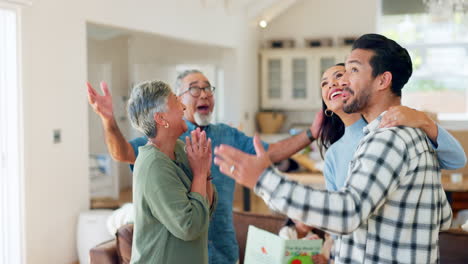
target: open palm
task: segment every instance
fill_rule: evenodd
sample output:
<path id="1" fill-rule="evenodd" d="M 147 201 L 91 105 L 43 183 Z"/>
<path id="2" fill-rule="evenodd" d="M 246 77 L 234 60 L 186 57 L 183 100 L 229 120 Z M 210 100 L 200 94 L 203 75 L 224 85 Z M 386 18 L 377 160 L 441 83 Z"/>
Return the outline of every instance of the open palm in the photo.
<path id="1" fill-rule="evenodd" d="M 265 169 L 271 165 L 271 161 L 262 144 L 258 135 L 255 135 L 254 140 L 254 146 L 256 153 L 256 155 L 245 153 L 231 146 L 225 145 L 223 144 L 215 148 L 215 152 L 216 156 L 214 160 L 215 164 L 219 166 L 221 172 L 226 175 L 232 178 L 237 182 L 249 188 L 253 189 L 258 180 L 259 177 Z"/>
<path id="2" fill-rule="evenodd" d="M 110 93 L 107 85 L 105 82 L 101 82 L 100 85 L 103 95 L 101 95 L 93 88 L 89 82 L 86 83 L 88 90 L 88 100 L 93 109 L 101 118 L 109 120 L 113 118 L 113 112 L 112 97 Z"/>

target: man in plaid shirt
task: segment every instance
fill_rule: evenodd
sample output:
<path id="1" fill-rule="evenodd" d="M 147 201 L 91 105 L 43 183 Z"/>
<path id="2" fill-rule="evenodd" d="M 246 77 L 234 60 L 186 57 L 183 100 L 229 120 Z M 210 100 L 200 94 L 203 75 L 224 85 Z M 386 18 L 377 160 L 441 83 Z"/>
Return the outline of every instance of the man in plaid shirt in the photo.
<path id="1" fill-rule="evenodd" d="M 438 242 L 439 230 L 450 228 L 452 212 L 441 185 L 441 179 L 439 165 L 434 151 L 421 130 L 407 127 L 379 128 L 381 117 L 389 107 L 401 104 L 401 90 L 412 74 L 412 64 L 408 52 L 394 41 L 378 34 L 368 34 L 361 37 L 354 43 L 352 51 L 346 62 L 346 72 L 340 84 L 345 87 L 343 97 L 344 111 L 348 113 L 361 113 L 369 123 L 364 129 L 365 135 L 360 144 L 349 167 L 348 179 L 345 187 L 336 192 L 319 190 L 290 181 L 273 168 L 257 137 L 254 140 L 257 156 L 248 155 L 228 146 L 222 146 L 214 150 L 217 156 L 214 162 L 220 166 L 222 172 L 232 177 L 241 184 L 251 188 L 266 201 L 270 207 L 286 214 L 290 217 L 339 235 L 335 245 L 335 263 L 439 263 Z"/>

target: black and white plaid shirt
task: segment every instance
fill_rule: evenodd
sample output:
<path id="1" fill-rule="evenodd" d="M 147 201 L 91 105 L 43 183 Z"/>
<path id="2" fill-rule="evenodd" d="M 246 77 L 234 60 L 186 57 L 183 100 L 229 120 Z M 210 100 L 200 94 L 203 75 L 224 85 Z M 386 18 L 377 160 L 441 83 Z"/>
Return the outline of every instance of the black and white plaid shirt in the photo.
<path id="1" fill-rule="evenodd" d="M 428 143 L 425 135 L 421 130 L 405 127 L 399 127 L 378 129 L 380 117 L 364 128 L 365 136 L 361 141 L 351 163 L 346 186 L 336 192 L 325 191 L 302 185 L 287 179 L 274 169 L 267 169 L 261 176 L 253 190 L 273 209 L 285 213 L 290 217 L 339 235 L 335 245 L 335 263 L 439 263 L 438 237 L 439 231 L 450 227 L 452 212 L 441 184 L 441 176 L 436 155 Z"/>

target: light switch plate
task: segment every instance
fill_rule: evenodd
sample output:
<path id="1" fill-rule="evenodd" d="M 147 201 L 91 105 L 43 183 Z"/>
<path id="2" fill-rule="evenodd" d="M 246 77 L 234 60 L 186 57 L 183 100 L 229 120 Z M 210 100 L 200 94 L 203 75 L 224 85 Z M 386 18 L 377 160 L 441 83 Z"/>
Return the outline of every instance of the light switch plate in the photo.
<path id="1" fill-rule="evenodd" d="M 61 130 L 59 129 L 54 129 L 53 132 L 53 143 L 56 144 L 57 144 L 61 142 Z"/>

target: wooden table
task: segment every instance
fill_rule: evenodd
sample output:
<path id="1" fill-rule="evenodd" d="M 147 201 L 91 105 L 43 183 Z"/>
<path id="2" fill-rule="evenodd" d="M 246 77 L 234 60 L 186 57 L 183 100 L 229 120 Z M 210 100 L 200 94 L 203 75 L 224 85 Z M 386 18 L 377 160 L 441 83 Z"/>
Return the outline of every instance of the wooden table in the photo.
<path id="1" fill-rule="evenodd" d="M 455 183 L 451 181 L 450 175 L 444 174 L 442 176 L 442 183 L 443 187 L 446 192 L 447 198 L 451 206 L 454 213 L 456 214 L 458 211 L 468 209 L 468 175 L 462 177 L 462 181 Z M 326 189 L 325 180 L 322 174 L 318 173 L 287 173 L 286 176 L 290 179 L 294 180 L 302 184 L 312 186 L 316 188 L 322 189 Z"/>
<path id="2" fill-rule="evenodd" d="M 321 173 L 310 173 L 306 172 L 304 173 L 284 173 L 288 178 L 299 182 L 306 185 L 310 185 L 319 188 L 325 189 L 325 179 Z M 454 192 L 468 192 L 468 175 L 462 177 L 462 182 L 453 183 L 451 180 L 449 175 L 442 175 L 442 184 L 445 191 Z"/>
<path id="3" fill-rule="evenodd" d="M 307 185 L 313 186 L 317 188 L 324 189 L 326 189 L 326 185 L 324 177 L 321 173 L 320 173 L 301 172 L 303 173 L 285 173 L 286 176 L 290 179 L 298 182 L 302 184 Z"/>
<path id="4" fill-rule="evenodd" d="M 442 184 L 445 191 L 456 192 L 468 192 L 468 175 L 464 175 L 461 182 L 457 182 L 457 183 L 452 182 L 449 175 L 443 175 L 442 178 Z"/>

